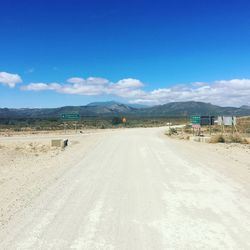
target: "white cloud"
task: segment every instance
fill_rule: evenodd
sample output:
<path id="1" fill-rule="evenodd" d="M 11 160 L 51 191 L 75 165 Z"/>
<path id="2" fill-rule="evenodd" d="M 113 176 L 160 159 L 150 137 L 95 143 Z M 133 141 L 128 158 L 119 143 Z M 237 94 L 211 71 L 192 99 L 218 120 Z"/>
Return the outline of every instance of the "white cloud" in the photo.
<path id="1" fill-rule="evenodd" d="M 10 87 L 10 88 L 14 88 L 16 85 L 17 84 L 22 82 L 22 81 L 21 77 L 17 74 L 13 74 L 5 72 L 0 72 L 0 84 L 6 85 Z"/>
<path id="2" fill-rule="evenodd" d="M 61 88 L 57 91 L 59 92 L 69 94 L 89 95 L 101 95 L 106 94 L 106 90 L 108 89 L 110 84 L 109 80 L 108 80 L 104 78 L 94 77 L 90 77 L 86 79 L 77 77 L 73 77 L 73 78 L 68 79 L 66 84 L 61 85 Z"/>
<path id="3" fill-rule="evenodd" d="M 104 78 L 92 77 L 85 79 L 77 77 L 74 77 L 67 80 L 65 84 L 53 83 L 32 83 L 21 88 L 24 90 L 31 90 L 36 91 L 49 90 L 67 94 L 88 95 L 93 95 L 97 96 L 106 95 L 111 95 L 120 97 L 126 99 L 129 103 L 148 104 L 162 104 L 177 101 L 191 101 L 189 100 L 208 102 L 224 106 L 239 106 L 245 104 L 250 106 L 250 79 L 237 79 L 216 81 L 212 83 L 198 82 L 187 84 L 175 85 L 171 87 L 161 88 L 150 91 L 146 91 L 143 89 L 144 85 L 140 80 L 130 78 L 119 80 L 116 84 Z"/>
<path id="4" fill-rule="evenodd" d="M 114 83 L 113 88 L 118 89 L 131 89 L 140 88 L 144 86 L 144 84 L 140 81 L 136 79 L 129 78 L 127 79 L 123 79 L 119 81 L 115 84 Z"/>
<path id="5" fill-rule="evenodd" d="M 118 82 L 113 84 L 111 83 L 106 90 L 106 93 L 109 94 L 115 95 L 120 97 L 130 99 L 130 98 L 134 98 L 138 96 L 143 94 L 144 92 L 141 88 L 145 85 L 140 81 L 136 79 L 130 78 L 126 78 L 128 79 L 123 79 L 118 81 Z"/>
<path id="6" fill-rule="evenodd" d="M 21 88 L 22 90 L 35 91 L 52 90 L 57 90 L 61 88 L 61 85 L 57 83 L 52 83 L 48 84 L 44 83 L 30 83 L 29 85 L 23 86 Z"/>
<path id="7" fill-rule="evenodd" d="M 139 96 L 135 99 L 129 101 L 132 103 L 138 103 L 142 104 L 144 103 L 157 104 L 161 104 L 174 101 L 190 101 L 190 100 L 206 102 L 210 102 L 214 104 L 225 106 L 239 106 L 245 104 L 250 105 L 250 79 L 235 79 L 231 80 L 226 80 L 216 81 L 212 83 L 200 83 L 181 85 L 177 85 L 170 88 L 166 88 L 158 89 L 148 92 L 144 95 Z"/>
<path id="8" fill-rule="evenodd" d="M 144 85 L 139 80 L 128 78 L 130 79 L 125 79 L 121 80 L 116 83 L 113 83 L 108 80 L 104 78 L 92 77 L 85 79 L 77 77 L 73 77 L 68 79 L 65 84 L 53 83 L 31 83 L 21 88 L 23 90 L 34 91 L 53 90 L 60 93 L 70 94 L 87 95 L 114 95 L 122 97 L 130 97 L 137 96 L 141 92 L 140 88 Z"/>
<path id="9" fill-rule="evenodd" d="M 90 77 L 86 79 L 81 78 L 77 77 L 74 77 L 67 80 L 68 83 L 83 85 L 105 85 L 109 83 L 109 80 L 105 79 L 106 78 Z"/>

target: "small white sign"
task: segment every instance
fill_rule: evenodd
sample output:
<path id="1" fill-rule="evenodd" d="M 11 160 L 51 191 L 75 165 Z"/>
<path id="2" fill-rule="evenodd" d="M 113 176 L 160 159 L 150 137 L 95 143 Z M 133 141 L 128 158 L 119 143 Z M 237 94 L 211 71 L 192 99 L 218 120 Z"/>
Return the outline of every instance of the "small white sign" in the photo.
<path id="1" fill-rule="evenodd" d="M 237 119 L 235 116 L 219 116 L 218 119 L 218 125 L 230 126 L 234 125 L 235 127 Z"/>
<path id="2" fill-rule="evenodd" d="M 233 123 L 233 118 L 228 116 L 223 116 L 223 122 L 225 126 L 231 126 Z"/>

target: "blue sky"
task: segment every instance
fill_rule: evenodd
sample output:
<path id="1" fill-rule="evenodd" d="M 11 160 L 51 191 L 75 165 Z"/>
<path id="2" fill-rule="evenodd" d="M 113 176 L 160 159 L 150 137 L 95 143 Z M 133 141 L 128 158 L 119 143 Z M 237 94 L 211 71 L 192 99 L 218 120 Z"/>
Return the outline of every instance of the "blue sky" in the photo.
<path id="1" fill-rule="evenodd" d="M 230 105 L 237 106 L 250 103 L 250 1 L 236 0 L 189 0 L 159 0 L 149 1 L 130 0 L 124 1 L 86 0 L 42 0 L 2 0 L 0 20 L 0 107 L 54 107 L 66 105 L 83 105 L 93 101 L 117 100 L 122 102 L 148 104 L 158 104 L 176 101 L 196 100 L 210 102 L 224 106 Z"/>

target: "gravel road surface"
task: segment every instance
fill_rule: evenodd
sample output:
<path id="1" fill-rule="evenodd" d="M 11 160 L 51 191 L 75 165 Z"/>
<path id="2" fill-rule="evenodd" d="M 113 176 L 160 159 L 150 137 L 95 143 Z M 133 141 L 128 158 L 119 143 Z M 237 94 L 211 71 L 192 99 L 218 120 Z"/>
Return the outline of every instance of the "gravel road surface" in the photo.
<path id="1" fill-rule="evenodd" d="M 125 129 L 92 135 L 91 144 L 88 135 L 73 137 L 79 141 L 74 150 L 66 149 L 63 153 L 67 159 L 59 161 L 57 168 L 64 169 L 60 174 L 40 190 L 28 205 L 17 211 L 0 231 L 0 249 L 42 249 L 46 250 L 66 249 L 135 250 L 150 249 L 154 250 L 171 249 L 250 249 L 250 200 L 249 177 L 249 153 L 245 153 L 245 162 L 230 160 L 229 156 L 213 150 L 211 145 L 178 141 L 165 137 L 163 128 L 153 128 L 151 129 Z M 73 163 L 69 164 L 71 158 Z"/>

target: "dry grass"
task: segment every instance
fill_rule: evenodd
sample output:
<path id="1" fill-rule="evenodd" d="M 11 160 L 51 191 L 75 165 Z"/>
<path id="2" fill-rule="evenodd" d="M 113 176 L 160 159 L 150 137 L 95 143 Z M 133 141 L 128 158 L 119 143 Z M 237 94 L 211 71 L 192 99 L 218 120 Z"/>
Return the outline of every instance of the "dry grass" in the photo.
<path id="1" fill-rule="evenodd" d="M 237 119 L 237 127 L 238 131 L 247 135 L 248 134 L 249 136 L 250 132 L 250 117 L 248 116 L 246 117 L 241 117 Z"/>
<path id="2" fill-rule="evenodd" d="M 43 144 L 34 142 L 26 144 L 28 143 L 17 144 L 13 147 L 9 146 L 8 149 L 10 150 L 14 150 L 22 154 L 30 154 L 28 153 L 34 154 L 43 153 L 47 153 L 47 152 L 52 150 L 50 146 L 46 144 L 47 145 Z"/>
<path id="3" fill-rule="evenodd" d="M 188 133 L 184 132 L 184 129 L 182 128 L 169 128 L 165 133 L 165 135 L 178 139 L 183 140 L 189 140 L 190 138 L 190 133 Z"/>
<path id="4" fill-rule="evenodd" d="M 178 132 L 176 128 L 169 128 L 165 134 L 169 136 L 176 135 L 178 134 Z"/>
<path id="5" fill-rule="evenodd" d="M 190 136 L 185 134 L 182 134 L 178 136 L 178 139 L 185 140 L 190 140 Z"/>
<path id="6" fill-rule="evenodd" d="M 183 128 L 183 132 L 186 134 L 192 134 L 193 132 L 193 130 L 191 126 L 190 125 L 187 125 Z"/>
<path id="7" fill-rule="evenodd" d="M 212 143 L 225 143 L 225 139 L 223 135 L 219 134 L 221 135 L 216 135 L 212 136 L 209 142 Z"/>
<path id="8" fill-rule="evenodd" d="M 220 135 L 215 135 L 211 137 L 210 142 L 211 143 L 236 143 L 245 144 L 249 144 L 249 141 L 245 138 L 244 138 L 238 134 L 230 135 L 226 135 L 218 134 Z"/>

